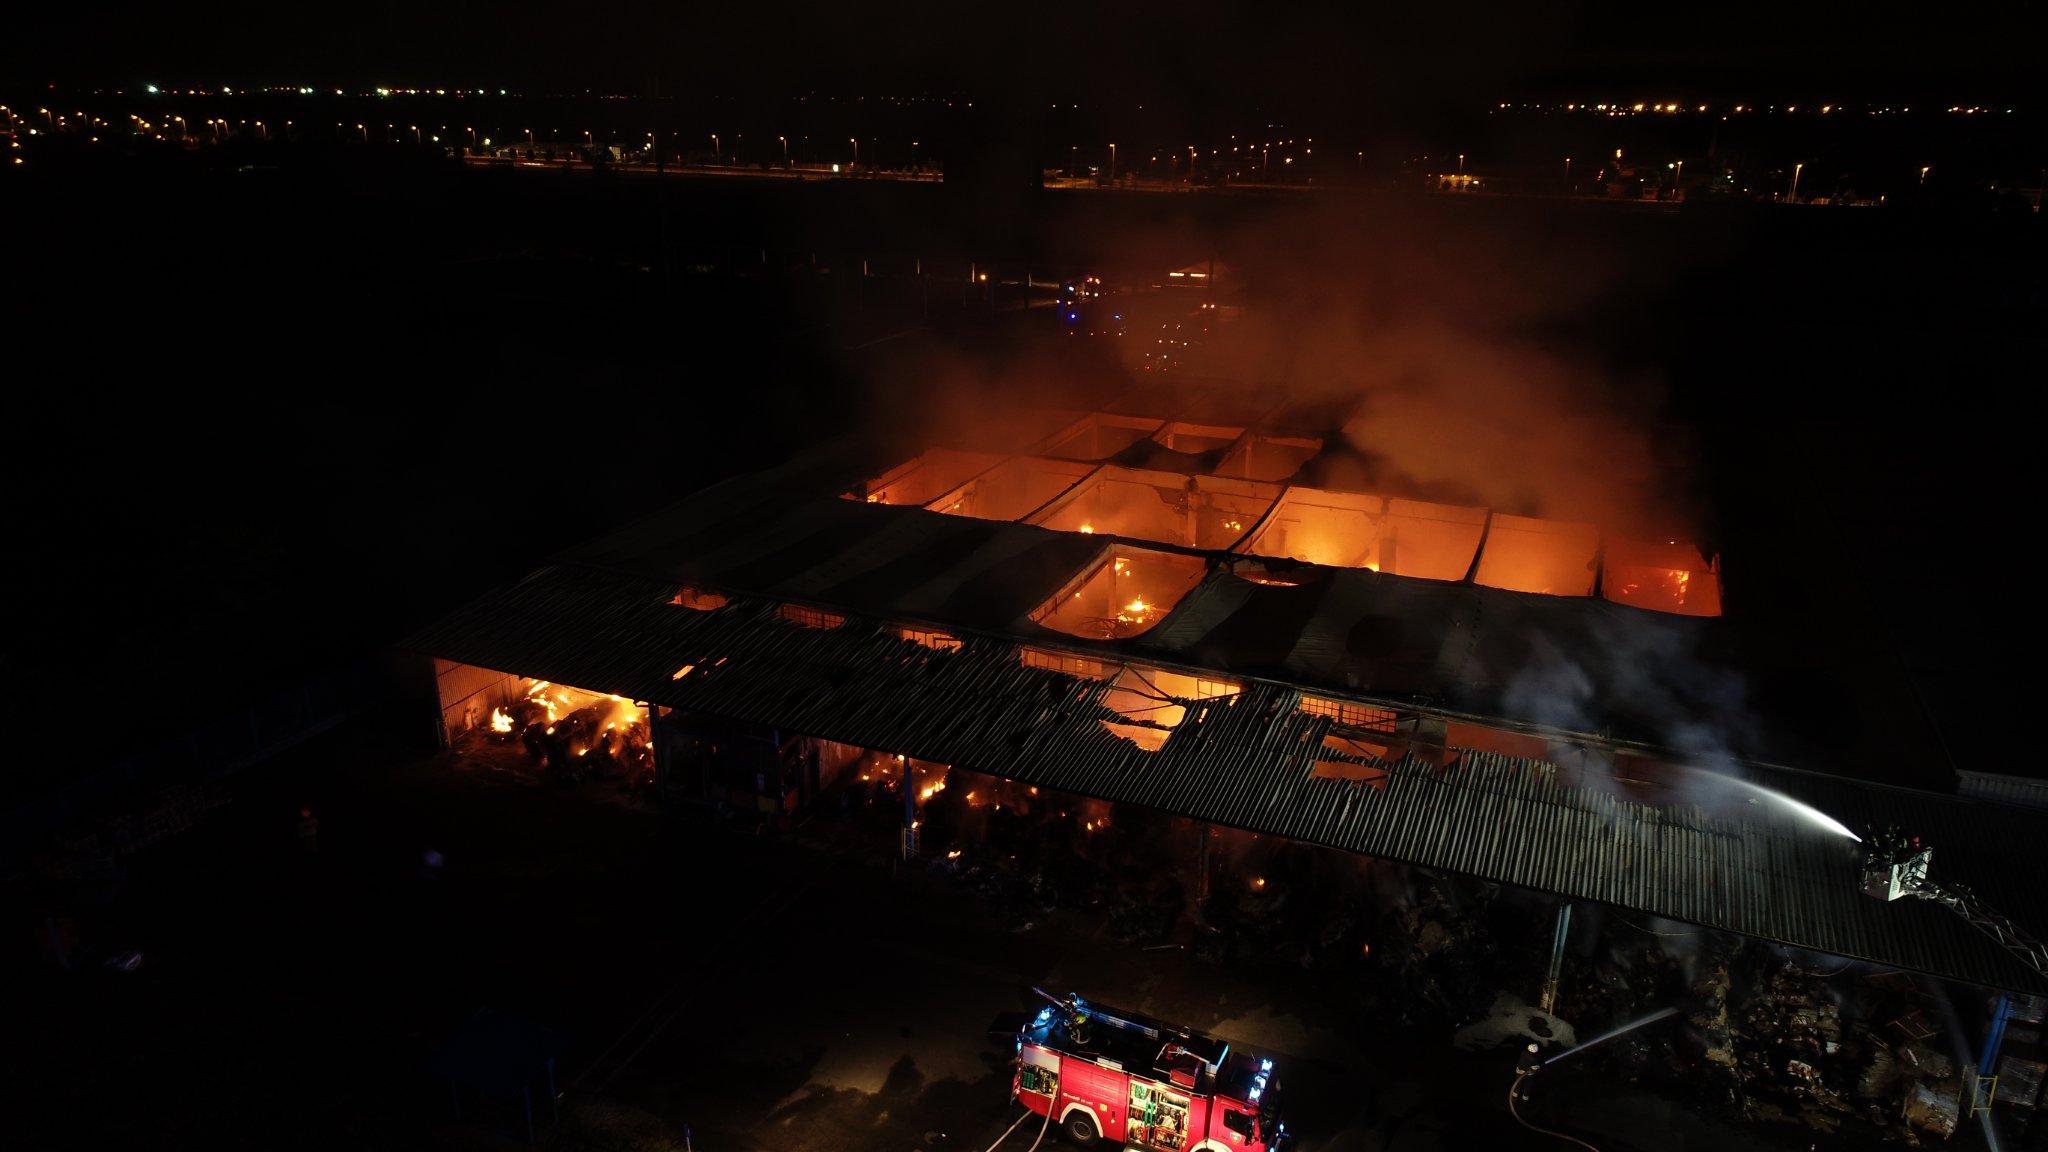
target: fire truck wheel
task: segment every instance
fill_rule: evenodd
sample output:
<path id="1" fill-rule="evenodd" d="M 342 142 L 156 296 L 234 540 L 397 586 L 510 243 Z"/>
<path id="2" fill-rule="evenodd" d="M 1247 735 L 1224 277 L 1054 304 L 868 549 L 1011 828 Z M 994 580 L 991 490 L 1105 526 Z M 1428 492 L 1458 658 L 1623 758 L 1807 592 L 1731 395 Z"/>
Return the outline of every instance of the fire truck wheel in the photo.
<path id="1" fill-rule="evenodd" d="M 1077 1111 L 1070 1114 L 1063 1123 L 1063 1129 L 1068 1138 L 1075 1143 L 1084 1147 L 1094 1144 L 1099 1138 L 1099 1132 L 1093 1117 L 1087 1113 Z"/>

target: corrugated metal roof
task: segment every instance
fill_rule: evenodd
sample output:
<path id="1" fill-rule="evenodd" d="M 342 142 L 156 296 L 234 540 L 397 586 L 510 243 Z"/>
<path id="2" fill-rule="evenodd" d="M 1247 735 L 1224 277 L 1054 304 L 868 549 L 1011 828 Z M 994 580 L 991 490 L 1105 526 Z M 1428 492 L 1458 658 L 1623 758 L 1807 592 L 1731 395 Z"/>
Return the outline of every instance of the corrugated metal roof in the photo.
<path id="1" fill-rule="evenodd" d="M 2025 777 L 1961 769 L 1957 774 L 1959 782 L 1958 791 L 1965 796 L 2048 810 L 2048 781 Z"/>
<path id="2" fill-rule="evenodd" d="M 560 563 L 465 607 L 413 639 L 409 646 L 447 658 L 954 765 L 1055 789 L 1608 904 L 1834 954 L 2016 991 L 2048 991 L 2048 982 L 1941 908 L 1921 901 L 1883 905 L 1861 894 L 1857 847 L 1761 800 L 1729 809 L 1638 802 L 1614 781 L 1579 776 L 1553 763 L 1471 752 L 1447 769 L 1411 759 L 1392 764 L 1383 789 L 1311 775 L 1331 719 L 1299 712 L 1297 689 L 1253 680 L 1238 695 L 1190 703 L 1185 717 L 1156 753 L 1103 729 L 1105 684 L 1022 665 L 1016 640 L 968 635 L 958 651 L 936 651 L 898 638 L 871 617 L 820 630 L 783 619 L 772 600 L 739 598 L 710 613 L 670 605 L 676 583 Z M 1903 825 L 1936 846 L 1935 874 L 1964 883 L 2031 930 L 2048 927 L 2048 892 L 2033 854 L 2048 828 L 2039 814 L 1818 775 L 1743 767 L 1745 780 L 1812 804 L 1852 827 Z"/>
<path id="3" fill-rule="evenodd" d="M 888 620 L 913 621 L 1272 679 L 1625 741 L 1656 743 L 1669 730 L 1710 723 L 1698 710 L 1725 707 L 1725 691 L 1694 691 L 1683 679 L 1724 664 L 1722 620 L 1664 614 L 1594 599 L 1560 597 L 1145 543 L 1147 549 L 1202 557 L 1212 568 L 1154 629 L 1124 640 L 1093 642 L 1047 632 L 1027 618 L 1063 585 L 1121 544 L 1112 538 L 817 496 L 856 471 L 826 458 L 735 481 L 571 551 L 564 559 L 601 568 L 813 603 Z M 1299 587 L 1255 582 L 1239 574 L 1283 573 Z M 1743 724 L 1725 735 L 1731 741 L 1750 741 L 1756 726 Z M 1767 749 L 1744 745 L 1735 752 L 1760 759 Z"/>

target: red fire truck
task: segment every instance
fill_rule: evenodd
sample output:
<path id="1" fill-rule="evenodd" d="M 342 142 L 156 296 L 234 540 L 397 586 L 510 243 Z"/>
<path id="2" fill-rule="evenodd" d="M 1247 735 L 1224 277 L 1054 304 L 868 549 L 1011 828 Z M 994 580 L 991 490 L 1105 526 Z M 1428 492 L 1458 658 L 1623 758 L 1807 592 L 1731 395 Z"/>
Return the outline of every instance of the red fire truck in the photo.
<path id="1" fill-rule="evenodd" d="M 1046 1006 L 1023 1026 L 1017 1038 L 1018 1066 L 1012 1095 L 1033 1113 L 1050 1117 L 1073 1140 L 1084 1145 L 1103 1140 L 1144 1152 L 1277 1152 L 1289 1143 L 1280 1115 L 1279 1086 L 1272 1060 L 1235 1050 L 1229 1042 L 1071 996 Z"/>

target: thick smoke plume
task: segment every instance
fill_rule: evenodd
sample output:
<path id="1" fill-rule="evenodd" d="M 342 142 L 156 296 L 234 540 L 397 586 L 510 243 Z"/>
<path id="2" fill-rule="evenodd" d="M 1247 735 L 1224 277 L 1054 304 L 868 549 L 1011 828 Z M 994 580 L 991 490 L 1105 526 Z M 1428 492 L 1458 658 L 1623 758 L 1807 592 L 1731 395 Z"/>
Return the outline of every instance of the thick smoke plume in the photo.
<path id="1" fill-rule="evenodd" d="M 923 441 L 994 440 L 1010 448 L 1027 427 L 1020 405 L 1141 410 L 1140 396 L 1162 405 L 1262 413 L 1275 429 L 1324 435 L 1330 448 L 1296 482 L 1491 508 L 1501 512 L 1596 524 L 1611 538 L 1702 540 L 1687 436 L 1665 417 L 1665 392 L 1653 368 L 1630 360 L 1630 325 L 1653 313 L 1656 291 L 1675 271 L 1655 220 L 1528 213 L 1512 205 L 1332 197 L 1213 208 L 1206 217 L 1161 214 L 1134 228 L 1066 249 L 1065 269 L 1100 271 L 1113 293 L 1104 303 L 1134 319 L 1123 336 L 1066 338 L 1020 317 L 1014 338 L 913 341 L 866 365 L 893 421 Z M 1744 679 L 1698 648 L 1695 631 L 1592 619 L 1593 643 L 1556 646 L 1534 636 L 1520 667 L 1476 669 L 1503 686 L 1506 712 L 1569 732 L 1603 732 L 1617 714 L 1689 763 L 1722 770 L 1759 753 Z M 1210 327 L 1184 372 L 1146 371 L 1150 329 L 1197 312 Z M 1687 800 L 1721 812 L 1749 800 L 1709 779 L 1682 789 Z M 1213 270 L 1210 290 L 1155 290 L 1177 266 Z"/>

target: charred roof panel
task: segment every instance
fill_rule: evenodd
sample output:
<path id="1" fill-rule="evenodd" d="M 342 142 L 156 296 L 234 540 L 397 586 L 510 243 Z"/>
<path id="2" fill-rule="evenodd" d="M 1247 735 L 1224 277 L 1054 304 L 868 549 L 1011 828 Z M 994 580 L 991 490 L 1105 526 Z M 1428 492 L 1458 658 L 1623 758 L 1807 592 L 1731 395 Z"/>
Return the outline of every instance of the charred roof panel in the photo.
<path id="1" fill-rule="evenodd" d="M 900 639 L 888 626 L 857 618 L 829 631 L 804 627 L 780 617 L 772 601 L 739 599 L 709 612 L 671 606 L 672 583 L 559 564 L 466 606 L 409 642 L 411 647 L 446 658 L 951 764 L 1047 787 L 1651 913 L 1774 941 L 1999 988 L 2048 991 L 2047 981 L 1942 908 L 1926 902 L 1879 903 L 1862 894 L 1857 845 L 1756 799 L 1710 810 L 1690 801 L 1653 806 L 1622 795 L 1615 786 L 1544 761 L 1467 751 L 1448 769 L 1410 758 L 1389 764 L 1384 788 L 1313 775 L 1331 718 L 1301 711 L 1296 689 L 1253 680 L 1234 695 L 1188 702 L 1183 720 L 1155 753 L 1103 728 L 1109 684 L 1023 665 L 1013 641 L 969 636 L 959 650 L 935 650 Z M 2048 818 L 2036 812 L 1786 770 L 1728 769 L 1746 781 L 1814 805 L 1853 827 L 1910 826 L 1937 847 L 1936 870 L 2037 932 L 2048 926 L 2048 885 L 2041 884 L 2033 847 L 2048 836 Z M 700 670 L 679 680 L 672 673 L 686 663 Z"/>

